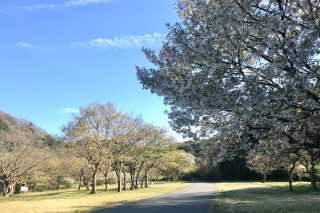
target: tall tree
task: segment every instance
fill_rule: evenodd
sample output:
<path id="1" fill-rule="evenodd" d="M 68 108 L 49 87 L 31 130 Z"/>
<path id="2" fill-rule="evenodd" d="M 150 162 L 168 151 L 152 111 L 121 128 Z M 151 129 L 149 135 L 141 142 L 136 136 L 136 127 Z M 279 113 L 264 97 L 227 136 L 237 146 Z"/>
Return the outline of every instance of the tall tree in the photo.
<path id="1" fill-rule="evenodd" d="M 217 156 L 215 160 L 220 162 L 227 158 L 231 158 L 250 149 L 262 141 L 266 142 L 280 139 L 296 146 L 307 148 L 320 148 L 320 65 L 317 56 L 320 52 L 320 0 L 236 0 L 207 0 L 177 0 L 176 10 L 183 21 L 172 26 L 168 25 L 170 31 L 159 55 L 149 49 L 143 49 L 146 56 L 158 69 L 149 69 L 137 67 L 137 76 L 144 88 L 164 97 L 165 104 L 172 106 L 168 116 L 172 121 L 173 129 L 186 135 L 196 137 L 204 136 L 212 144 L 210 152 Z"/>
<path id="2" fill-rule="evenodd" d="M 124 161 L 124 157 L 127 152 L 132 148 L 133 148 L 136 143 L 141 140 L 142 134 L 145 130 L 141 117 L 134 117 L 127 114 L 121 114 L 117 118 L 115 123 L 116 123 L 112 131 L 112 142 L 110 146 L 112 151 L 113 161 L 112 166 L 116 174 L 117 178 L 118 186 L 117 190 L 120 192 L 122 191 L 121 184 L 122 179 L 121 178 L 122 169 Z"/>
<path id="3" fill-rule="evenodd" d="M 74 116 L 72 121 L 68 123 L 68 125 L 63 128 L 63 130 L 68 138 L 75 144 L 76 152 L 76 156 L 87 159 L 87 160 L 92 167 L 92 187 L 91 194 L 96 194 L 96 179 L 100 164 L 107 158 L 109 153 L 108 150 L 109 145 L 112 139 L 113 129 L 116 121 L 115 120 L 119 115 L 115 108 L 113 104 L 109 103 L 105 104 L 91 103 L 89 106 L 80 108 L 79 116 Z"/>

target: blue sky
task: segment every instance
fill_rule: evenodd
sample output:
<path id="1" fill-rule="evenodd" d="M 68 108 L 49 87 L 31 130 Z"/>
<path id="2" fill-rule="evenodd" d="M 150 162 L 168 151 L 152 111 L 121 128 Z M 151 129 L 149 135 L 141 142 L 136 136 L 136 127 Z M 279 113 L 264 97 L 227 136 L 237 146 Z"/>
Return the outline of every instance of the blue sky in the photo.
<path id="1" fill-rule="evenodd" d="M 143 114 L 144 121 L 163 127 L 169 128 L 167 117 L 164 113 L 165 107 L 162 98 L 143 90 L 135 75 L 135 66 L 152 67 L 141 51 L 142 46 L 159 50 L 167 32 L 165 24 L 180 21 L 173 8 L 174 1 L 170 0 L 12 0 L 0 2 L 0 88 L 1 92 L 0 109 L 17 118 L 25 118 L 51 134 L 61 134 L 60 128 L 71 119 L 72 113 L 94 101 L 101 103 L 112 102 L 125 113 Z M 182 138 L 177 136 L 179 142 Z"/>

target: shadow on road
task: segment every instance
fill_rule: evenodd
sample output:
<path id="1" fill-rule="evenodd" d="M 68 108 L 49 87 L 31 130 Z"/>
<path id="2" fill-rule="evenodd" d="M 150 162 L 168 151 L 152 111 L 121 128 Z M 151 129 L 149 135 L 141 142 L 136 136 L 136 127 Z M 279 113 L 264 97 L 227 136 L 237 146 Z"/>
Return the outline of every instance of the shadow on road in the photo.
<path id="1" fill-rule="evenodd" d="M 209 183 L 199 182 L 178 190 L 165 194 L 149 198 L 134 202 L 112 207 L 94 211 L 92 212 L 96 213 L 100 213 L 104 212 L 109 213 L 150 213 L 148 212 L 157 213 L 195 213 L 207 213 L 212 205 L 212 201 L 216 192 L 215 188 L 213 183 Z"/>

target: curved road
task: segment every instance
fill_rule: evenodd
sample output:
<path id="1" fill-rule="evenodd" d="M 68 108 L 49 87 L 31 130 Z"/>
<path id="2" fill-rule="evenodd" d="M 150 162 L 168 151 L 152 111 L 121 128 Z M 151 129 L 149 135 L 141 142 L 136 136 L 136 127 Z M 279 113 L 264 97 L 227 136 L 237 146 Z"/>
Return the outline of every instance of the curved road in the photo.
<path id="1" fill-rule="evenodd" d="M 169 193 L 137 201 L 95 211 L 92 212 L 97 213 L 156 213 L 208 213 L 212 205 L 212 201 L 216 193 L 216 189 L 213 183 L 205 182 L 198 182 L 188 186 Z"/>

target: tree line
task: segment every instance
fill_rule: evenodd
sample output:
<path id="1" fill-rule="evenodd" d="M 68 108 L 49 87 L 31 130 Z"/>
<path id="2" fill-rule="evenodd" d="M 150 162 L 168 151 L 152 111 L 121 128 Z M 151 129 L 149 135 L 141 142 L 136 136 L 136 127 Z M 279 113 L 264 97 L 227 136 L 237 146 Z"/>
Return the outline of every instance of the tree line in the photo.
<path id="1" fill-rule="evenodd" d="M 0 193 L 5 196 L 13 196 L 15 192 L 19 192 L 22 185 L 34 190 L 41 188 L 41 190 L 58 189 L 67 178 L 79 181 L 78 191 L 82 186 L 91 187 L 91 194 L 97 193 L 97 175 L 104 176 L 105 191 L 108 191 L 108 185 L 110 173 L 116 173 L 117 191 L 137 188 L 140 180 L 141 187 L 147 187 L 150 180 L 149 173 L 156 172 L 175 181 L 180 180 L 186 173 L 194 168 L 194 158 L 191 154 L 178 152 L 172 138 L 167 135 L 166 130 L 144 122 L 141 116 L 135 116 L 118 111 L 114 105 L 110 103 L 104 104 L 93 103 L 81 108 L 79 113 L 74 115 L 71 121 L 62 128 L 65 135 L 61 138 L 55 138 L 38 129 L 31 123 L 25 120 L 17 120 L 4 113 L 0 114 L 0 136 Z"/>

